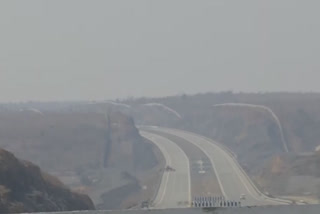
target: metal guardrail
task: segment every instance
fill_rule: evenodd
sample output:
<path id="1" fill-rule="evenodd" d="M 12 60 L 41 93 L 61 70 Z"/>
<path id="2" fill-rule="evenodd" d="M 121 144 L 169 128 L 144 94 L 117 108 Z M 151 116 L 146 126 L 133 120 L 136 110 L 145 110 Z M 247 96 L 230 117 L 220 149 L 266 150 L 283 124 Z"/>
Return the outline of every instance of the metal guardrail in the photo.
<path id="1" fill-rule="evenodd" d="M 197 207 L 204 208 L 223 207 L 241 207 L 241 201 L 237 201 L 227 200 L 223 197 L 225 196 L 211 196 L 207 197 L 195 197 L 193 201 L 192 202 L 191 206 L 194 207 L 199 208 Z"/>

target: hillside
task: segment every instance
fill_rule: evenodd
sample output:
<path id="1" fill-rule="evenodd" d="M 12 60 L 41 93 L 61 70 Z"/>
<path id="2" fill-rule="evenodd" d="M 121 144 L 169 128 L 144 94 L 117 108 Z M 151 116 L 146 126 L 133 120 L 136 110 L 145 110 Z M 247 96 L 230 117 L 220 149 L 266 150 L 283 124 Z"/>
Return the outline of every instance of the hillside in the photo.
<path id="1" fill-rule="evenodd" d="M 99 112 L 55 111 L 40 113 L 32 111 L 5 111 L 0 113 L 0 147 L 12 152 L 19 158 L 30 161 L 38 165 L 43 169 L 59 178 L 68 186 L 78 191 L 89 194 L 97 207 L 108 209 L 123 208 L 136 204 L 153 194 L 160 178 L 153 176 L 158 171 L 163 159 L 160 151 L 151 143 L 147 141 L 140 136 L 132 118 L 121 113 L 111 112 L 106 115 Z M 119 192 L 116 203 L 106 196 L 110 191 Z M 147 183 L 149 187 L 147 192 L 141 197 L 141 188 Z"/>
<path id="2" fill-rule="evenodd" d="M 269 162 L 268 161 L 265 165 L 260 171 L 259 175 L 254 179 L 259 185 L 264 190 L 276 195 L 293 195 L 300 196 L 298 195 L 315 196 L 320 198 L 320 152 L 316 152 L 312 154 L 298 155 L 289 154 L 291 155 L 274 156 Z"/>
<path id="3" fill-rule="evenodd" d="M 191 95 L 184 95 L 160 98 L 144 98 L 127 100 L 123 103 L 132 107 L 131 113 L 139 124 L 164 126 L 192 131 L 216 140 L 230 148 L 236 154 L 239 161 L 242 166 L 256 182 L 260 184 L 264 191 L 282 195 L 300 195 L 305 193 L 318 195 L 319 183 L 316 171 L 312 171 L 307 175 L 296 174 L 293 169 L 308 169 L 309 165 L 317 167 L 313 164 L 318 163 L 314 156 L 306 158 L 305 154 L 312 154 L 320 144 L 320 94 L 316 93 L 242 93 L 222 92 Z M 277 180 L 267 175 L 270 170 L 261 171 L 266 165 L 276 160 L 292 158 L 283 164 L 291 169 L 282 173 L 287 176 L 281 176 Z M 153 105 L 144 106 L 149 103 L 157 103 L 157 106 Z M 163 104 L 166 108 L 158 108 Z M 286 179 L 290 179 L 289 185 Z"/>
<path id="4" fill-rule="evenodd" d="M 66 187 L 56 178 L 41 171 L 39 167 L 29 162 L 19 160 L 11 153 L 0 148 L 0 213 L 36 212 L 62 211 L 85 210 L 90 210 L 94 209 L 93 203 L 88 196 L 73 192 Z"/>
<path id="5" fill-rule="evenodd" d="M 286 152 L 284 143 L 291 153 L 299 153 L 312 152 L 320 143 L 320 135 L 318 131 L 320 128 L 320 94 L 312 93 L 242 93 L 222 92 L 220 93 L 210 93 L 191 95 L 185 95 L 157 98 L 149 98 L 131 99 L 123 102 L 131 107 L 131 113 L 135 119 L 140 124 L 165 126 L 192 131 L 206 136 L 216 140 L 226 145 L 235 152 L 236 152 L 241 163 L 251 174 L 255 174 L 260 167 L 274 155 L 279 155 Z M 224 106 L 220 104 L 238 103 L 238 106 L 229 105 Z M 155 103 L 159 106 L 146 105 Z M 279 120 L 282 131 L 281 131 L 277 120 Z M 167 108 L 159 108 L 160 104 Z"/>
<path id="6" fill-rule="evenodd" d="M 254 117 L 258 120 L 268 120 L 273 123 L 275 122 L 270 113 L 265 110 L 249 107 L 239 106 L 230 107 L 226 106 L 220 107 L 214 106 L 227 103 L 237 103 L 264 106 L 271 109 L 279 119 L 283 129 L 285 139 L 288 143 L 289 150 L 293 152 L 301 152 L 312 151 L 320 144 L 319 140 L 320 136 L 318 132 L 313 130 L 319 130 L 320 126 L 320 94 L 314 93 L 241 93 L 223 92 L 221 93 L 211 93 L 191 95 L 186 95 L 158 98 L 145 98 L 128 100 L 123 102 L 132 107 L 131 112 L 138 124 L 144 124 L 168 126 L 202 132 L 219 138 L 222 132 L 214 130 L 219 128 L 232 116 L 232 118 L 243 117 L 244 120 Z M 175 114 L 165 109 L 154 106 L 145 107 L 149 103 L 157 103 L 165 106 L 178 113 L 182 118 L 178 118 Z M 224 125 L 225 130 L 229 129 L 229 125 Z M 228 118 L 224 119 L 227 114 L 231 114 Z M 204 130 L 206 127 L 212 130 Z M 275 132 L 279 131 L 275 128 Z"/>
<path id="7" fill-rule="evenodd" d="M 73 170 L 80 167 L 98 167 L 103 157 L 103 152 L 105 141 L 106 123 L 104 119 L 101 115 L 94 113 L 48 113 L 44 115 L 38 114 L 31 112 L 4 112 L 0 114 L 0 146 L 14 153 L 17 157 L 31 161 L 47 171 L 53 173 L 57 172 Z"/>
<path id="8" fill-rule="evenodd" d="M 149 169 L 153 167 L 158 163 L 153 154 L 152 144 L 146 142 L 144 138 L 141 137 L 138 130 L 135 126 L 134 121 L 132 118 L 120 113 L 116 112 L 117 113 L 110 114 L 107 119 L 109 128 L 107 132 L 107 138 L 104 162 L 104 167 L 114 167 L 125 170 L 134 170 Z"/>

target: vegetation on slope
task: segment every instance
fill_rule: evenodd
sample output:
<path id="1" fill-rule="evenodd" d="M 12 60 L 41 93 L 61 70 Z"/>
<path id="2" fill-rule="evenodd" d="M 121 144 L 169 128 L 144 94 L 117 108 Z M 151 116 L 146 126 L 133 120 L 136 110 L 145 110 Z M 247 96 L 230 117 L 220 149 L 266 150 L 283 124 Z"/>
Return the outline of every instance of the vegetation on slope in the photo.
<path id="1" fill-rule="evenodd" d="M 273 157 L 270 161 L 268 161 L 265 165 L 260 171 L 259 175 L 255 179 L 259 186 L 269 192 L 276 195 L 307 195 L 311 195 L 316 196 L 320 198 L 320 152 L 314 152 L 316 153 L 300 155 L 290 154 L 278 156 Z"/>

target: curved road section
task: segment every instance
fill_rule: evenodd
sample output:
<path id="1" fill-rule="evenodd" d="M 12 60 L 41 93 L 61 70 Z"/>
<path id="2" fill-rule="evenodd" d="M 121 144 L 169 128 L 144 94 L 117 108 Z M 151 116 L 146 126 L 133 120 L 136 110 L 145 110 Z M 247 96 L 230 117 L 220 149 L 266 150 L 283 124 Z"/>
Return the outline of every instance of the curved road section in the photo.
<path id="1" fill-rule="evenodd" d="M 285 200 L 270 198 L 260 193 L 253 183 L 230 153 L 229 151 L 218 143 L 202 136 L 188 132 L 174 129 L 170 129 L 157 127 L 143 127 L 143 129 L 148 130 L 154 130 L 158 132 L 168 133 L 184 139 L 188 142 L 196 146 L 202 150 L 210 160 L 213 167 L 219 183 L 222 193 L 227 199 L 232 200 L 238 201 L 241 195 L 244 194 L 247 198 L 242 202 L 242 206 L 276 205 L 285 204 L 289 204 Z M 177 155 L 174 152 L 173 155 Z"/>
<path id="2" fill-rule="evenodd" d="M 175 171 L 167 170 L 164 171 L 159 189 L 155 199 L 154 200 L 152 206 L 158 209 L 171 208 L 178 208 L 189 207 L 191 196 L 190 175 L 190 171 L 189 160 L 185 153 L 183 152 L 181 148 L 171 141 L 163 137 L 148 132 L 140 131 L 141 135 L 154 143 L 161 151 L 166 161 L 166 165 L 171 167 Z"/>

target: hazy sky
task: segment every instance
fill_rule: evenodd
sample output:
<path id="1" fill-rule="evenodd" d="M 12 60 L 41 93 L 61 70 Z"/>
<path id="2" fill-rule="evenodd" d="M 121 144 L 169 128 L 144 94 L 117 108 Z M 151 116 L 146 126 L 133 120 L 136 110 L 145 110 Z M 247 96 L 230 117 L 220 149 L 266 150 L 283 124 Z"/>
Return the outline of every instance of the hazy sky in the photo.
<path id="1" fill-rule="evenodd" d="M 0 0 L 0 101 L 36 100 L 103 99 L 132 96 L 162 96 L 175 94 L 230 90 L 239 91 L 320 91 L 320 0 L 314 0 L 156 0 L 49 0 Z"/>

